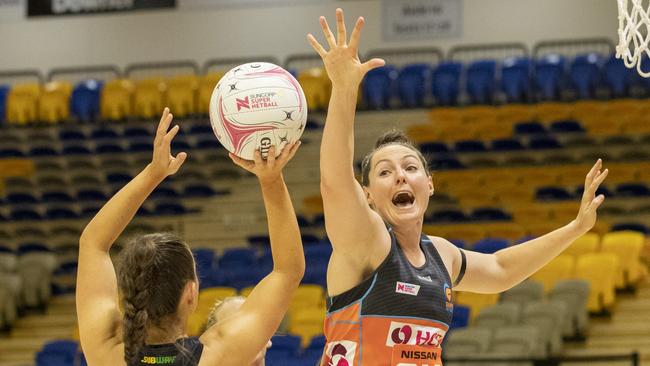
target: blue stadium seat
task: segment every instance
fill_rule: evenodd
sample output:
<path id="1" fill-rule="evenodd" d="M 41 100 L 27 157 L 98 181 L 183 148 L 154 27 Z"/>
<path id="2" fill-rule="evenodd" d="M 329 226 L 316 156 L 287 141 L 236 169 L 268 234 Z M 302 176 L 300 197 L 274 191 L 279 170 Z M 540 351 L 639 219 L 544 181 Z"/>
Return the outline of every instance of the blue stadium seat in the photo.
<path id="1" fill-rule="evenodd" d="M 542 123 L 534 121 L 525 122 L 517 123 L 514 127 L 514 133 L 520 135 L 527 135 L 544 134 L 547 132 L 546 129 Z"/>
<path id="2" fill-rule="evenodd" d="M 76 342 L 69 340 L 57 340 L 45 344 L 41 350 L 36 354 L 36 366 L 63 366 L 74 365 L 75 360 L 79 347 Z"/>
<path id="3" fill-rule="evenodd" d="M 125 151 L 123 147 L 116 141 L 114 142 L 107 142 L 101 143 L 96 146 L 95 153 L 100 154 L 113 154 L 122 153 Z"/>
<path id="4" fill-rule="evenodd" d="M 301 233 L 301 238 L 304 245 L 313 245 L 317 244 L 321 242 L 321 239 L 316 235 L 307 233 L 303 233 L 302 235 Z"/>
<path id="5" fill-rule="evenodd" d="M 325 223 L 325 219 L 324 214 L 316 214 L 312 220 L 312 226 L 317 227 L 324 227 Z"/>
<path id="6" fill-rule="evenodd" d="M 69 141 L 73 141 L 84 140 L 88 137 L 82 132 L 84 131 L 77 129 L 66 129 L 68 130 L 63 130 L 59 132 L 59 138 L 60 140 Z"/>
<path id="7" fill-rule="evenodd" d="M 23 204 L 34 204 L 39 202 L 39 198 L 35 195 L 31 193 L 25 192 L 13 192 L 6 195 L 5 199 L 8 204 L 16 205 Z"/>
<path id="8" fill-rule="evenodd" d="M 445 153 L 449 152 L 449 148 L 446 143 L 440 142 L 426 142 L 419 145 L 419 148 L 423 155 L 428 155 L 441 153 Z"/>
<path id="9" fill-rule="evenodd" d="M 551 187 L 541 187 L 537 189 L 535 196 L 537 200 L 543 201 L 566 200 L 572 200 L 576 197 L 565 189 L 561 187 L 549 186 Z"/>
<path id="10" fill-rule="evenodd" d="M 464 141 L 459 141 L 455 143 L 455 151 L 459 153 L 468 153 L 485 152 L 488 150 L 483 141 L 479 140 L 462 140 Z"/>
<path id="11" fill-rule="evenodd" d="M 389 104 L 391 99 L 394 94 L 394 85 L 397 78 L 397 71 L 395 67 L 390 65 L 386 65 L 369 71 L 366 75 L 362 87 L 364 100 L 369 109 L 380 110 L 389 108 Z"/>
<path id="12" fill-rule="evenodd" d="M 215 253 L 213 249 L 209 248 L 198 248 L 191 250 L 195 258 L 196 267 L 199 272 L 206 272 L 209 270 L 213 269 L 214 265 Z"/>
<path id="13" fill-rule="evenodd" d="M 49 191 L 44 191 L 41 196 L 41 200 L 46 203 L 66 203 L 73 202 L 74 198 L 68 193 L 64 191 L 58 190 L 51 190 Z"/>
<path id="14" fill-rule="evenodd" d="M 326 338 L 323 334 L 312 338 L 308 346 L 303 350 L 302 359 L 305 362 L 304 365 L 309 366 L 315 366 L 320 361 L 324 351 L 326 342 Z"/>
<path id="15" fill-rule="evenodd" d="M 161 198 L 165 199 L 170 198 L 177 198 L 180 196 L 179 192 L 172 187 L 173 186 L 165 185 L 166 186 L 161 185 L 161 186 L 156 187 L 156 189 L 152 192 L 150 196 L 155 199 Z"/>
<path id="16" fill-rule="evenodd" d="M 463 249 L 467 247 L 467 245 L 464 240 L 459 239 L 455 238 L 448 238 L 449 241 L 457 247 Z"/>
<path id="17" fill-rule="evenodd" d="M 199 288 L 201 289 L 213 287 L 227 286 L 227 279 L 225 275 L 221 271 L 212 269 L 202 270 L 199 267 L 198 271 L 199 281 Z"/>
<path id="18" fill-rule="evenodd" d="M 398 93 L 402 107 L 412 108 L 423 107 L 425 102 L 426 90 L 426 81 L 430 79 L 431 67 L 427 64 L 410 64 L 403 67 L 399 74 L 398 81 Z"/>
<path id="19" fill-rule="evenodd" d="M 52 207 L 49 207 L 46 209 L 45 216 L 48 219 L 54 220 L 59 219 L 69 219 L 80 218 L 79 214 L 74 209 L 67 207 L 56 206 Z"/>
<path id="20" fill-rule="evenodd" d="M 129 173 L 123 172 L 114 172 L 112 173 L 108 173 L 106 176 L 106 182 L 110 184 L 117 185 L 123 185 L 131 181 L 133 178 Z"/>
<path id="21" fill-rule="evenodd" d="M 471 63 L 467 68 L 466 89 L 472 103 L 477 104 L 489 104 L 493 102 L 496 85 L 496 80 L 495 76 L 496 72 L 496 61 L 492 60 L 479 60 Z"/>
<path id="22" fill-rule="evenodd" d="M 82 81 L 75 86 L 71 96 L 71 114 L 77 118 L 80 122 L 89 122 L 97 120 L 99 114 L 100 100 L 100 96 L 103 85 L 101 80 L 88 80 Z"/>
<path id="23" fill-rule="evenodd" d="M 298 214 L 296 215 L 297 219 L 298 225 L 300 228 L 307 228 L 311 226 L 311 222 L 303 215 Z"/>
<path id="24" fill-rule="evenodd" d="M 27 206 L 19 207 L 10 209 L 9 219 L 14 221 L 35 220 L 41 220 L 42 218 L 41 214 L 35 209 Z"/>
<path id="25" fill-rule="evenodd" d="M 73 145 L 68 145 L 64 146 L 62 150 L 62 154 L 69 155 L 88 155 L 92 153 L 90 149 L 86 146 L 81 144 L 71 144 Z"/>
<path id="26" fill-rule="evenodd" d="M 102 206 L 98 204 L 90 205 L 86 204 L 81 207 L 80 216 L 81 217 L 91 217 L 97 214 L 98 213 Z"/>
<path id="27" fill-rule="evenodd" d="M 255 252 L 253 249 L 245 248 L 235 248 L 233 249 L 226 249 L 223 254 L 218 260 L 218 264 L 220 269 L 227 270 L 232 270 L 241 268 L 246 267 L 254 267 L 257 261 Z"/>
<path id="28" fill-rule="evenodd" d="M 0 125 L 4 123 L 6 120 L 6 108 L 7 96 L 9 95 L 10 87 L 9 85 L 0 85 Z"/>
<path id="29" fill-rule="evenodd" d="M 212 137 L 202 139 L 198 141 L 196 145 L 196 149 L 220 149 L 222 146 L 219 142 L 215 136 L 210 136 Z"/>
<path id="30" fill-rule="evenodd" d="M 226 284 L 231 287 L 237 288 L 239 290 L 248 287 L 257 285 L 268 273 L 265 269 L 260 268 L 256 267 L 240 267 L 238 268 L 234 268 L 227 270 L 221 270 L 226 277 Z"/>
<path id="31" fill-rule="evenodd" d="M 332 253 L 332 249 L 331 245 L 327 244 L 317 244 L 315 245 L 305 246 L 304 251 L 305 259 L 308 264 L 324 263 L 327 264 Z"/>
<path id="32" fill-rule="evenodd" d="M 429 167 L 432 169 L 444 170 L 461 169 L 465 167 L 460 161 L 455 158 L 451 157 L 443 157 L 439 158 L 434 158 L 429 161 Z"/>
<path id="33" fill-rule="evenodd" d="M 555 138 L 548 136 L 541 136 L 537 137 L 530 138 L 528 145 L 529 149 L 535 150 L 552 149 L 557 149 L 562 147 L 560 143 Z"/>
<path id="34" fill-rule="evenodd" d="M 247 237 L 247 239 L 248 243 L 252 246 L 263 247 L 268 247 L 270 244 L 270 239 L 268 235 L 252 235 Z"/>
<path id="35" fill-rule="evenodd" d="M 430 217 L 431 222 L 463 222 L 468 221 L 468 218 L 462 211 L 458 210 L 449 209 L 447 210 L 434 211 Z"/>
<path id="36" fill-rule="evenodd" d="M 550 128 L 550 132 L 561 133 L 582 133 L 586 132 L 585 128 L 578 121 L 572 120 L 562 120 L 560 121 L 556 121 L 551 124 Z"/>
<path id="37" fill-rule="evenodd" d="M 603 67 L 603 77 L 605 83 L 612 93 L 612 97 L 616 98 L 625 97 L 630 95 L 630 87 L 639 80 L 639 76 L 636 71 L 637 70 L 627 68 L 622 59 L 619 59 L 613 54 L 605 63 Z"/>
<path id="38" fill-rule="evenodd" d="M 218 194 L 223 195 L 228 194 L 229 190 L 225 190 L 215 191 L 209 184 L 199 183 L 193 183 L 185 186 L 183 190 L 183 196 L 188 198 L 203 197 L 210 197 Z"/>
<path id="39" fill-rule="evenodd" d="M 191 134 L 212 134 L 214 133 L 212 128 L 210 124 L 195 124 L 190 127 L 189 132 Z"/>
<path id="40" fill-rule="evenodd" d="M 598 189 L 597 189 L 595 194 L 598 195 L 602 194 L 606 197 L 610 197 L 614 195 L 607 187 L 601 185 Z M 584 187 L 583 185 L 576 188 L 575 193 L 576 197 L 582 197 L 582 195 L 584 191 Z"/>
<path id="41" fill-rule="evenodd" d="M 271 338 L 272 346 L 271 348 L 267 350 L 267 358 L 275 358 L 284 359 L 297 357 L 300 351 L 301 339 L 299 336 L 287 335 L 276 335 Z"/>
<path id="42" fill-rule="evenodd" d="M 506 97 L 507 103 L 521 103 L 530 99 L 530 67 L 531 63 L 528 58 L 507 58 L 502 62 L 501 77 L 501 87 Z"/>
<path id="43" fill-rule="evenodd" d="M 51 249 L 47 247 L 44 243 L 36 242 L 27 242 L 19 244 L 19 245 L 16 251 L 16 254 L 20 256 L 28 253 L 41 252 L 51 252 Z"/>
<path id="44" fill-rule="evenodd" d="M 78 201 L 106 201 L 108 198 L 106 194 L 102 190 L 98 189 L 90 188 L 85 188 L 87 189 L 82 189 L 78 191 L 76 197 Z"/>
<path id="45" fill-rule="evenodd" d="M 103 126 L 93 130 L 91 133 L 91 138 L 94 139 L 115 139 L 120 137 L 120 136 L 119 132 L 115 129 L 111 128 L 108 126 Z"/>
<path id="46" fill-rule="evenodd" d="M 621 197 L 643 197 L 650 196 L 650 190 L 646 184 L 640 183 L 625 183 L 619 184 L 616 188 L 616 196 Z"/>
<path id="47" fill-rule="evenodd" d="M 506 239 L 492 238 L 488 238 L 477 241 L 473 246 L 473 250 L 480 253 L 491 254 L 495 252 L 508 247 L 508 242 Z"/>
<path id="48" fill-rule="evenodd" d="M 432 93 L 436 100 L 437 104 L 442 105 L 456 105 L 460 89 L 460 80 L 462 69 L 462 64 L 458 62 L 443 62 L 438 65 L 433 72 L 432 81 Z"/>
<path id="49" fill-rule="evenodd" d="M 165 201 L 156 203 L 154 213 L 157 215 L 178 215 L 188 213 L 188 209 L 180 202 L 174 201 Z"/>
<path id="50" fill-rule="evenodd" d="M 550 54 L 542 57 L 536 64 L 534 77 L 535 85 L 539 94 L 539 99 L 543 101 L 559 100 L 564 81 L 564 75 L 565 61 L 562 56 L 555 54 Z"/>
<path id="51" fill-rule="evenodd" d="M 132 126 L 133 127 L 128 127 L 124 129 L 124 131 L 123 136 L 127 138 L 138 138 L 142 137 L 145 138 L 152 137 L 152 135 L 150 131 L 146 128 L 142 127 Z"/>
<path id="52" fill-rule="evenodd" d="M 472 211 L 470 215 L 470 220 L 475 221 L 505 221 L 513 219 L 512 216 L 498 208 L 484 207 L 486 208 L 477 208 Z"/>
<path id="53" fill-rule="evenodd" d="M 3 147 L 5 148 L 0 148 L 0 158 L 22 158 L 26 156 L 24 152 L 20 149 L 16 147 Z"/>
<path id="54" fill-rule="evenodd" d="M 54 156 L 58 156 L 59 155 L 59 151 L 57 151 L 54 147 L 48 146 L 35 146 L 30 148 L 28 155 L 34 157 Z"/>
<path id="55" fill-rule="evenodd" d="M 589 53 L 591 54 L 580 55 L 575 58 L 571 64 L 569 75 L 572 85 L 576 92 L 577 97 L 580 99 L 590 99 L 595 97 L 597 87 L 600 82 L 600 72 L 601 56 L 595 53 Z"/>
<path id="56" fill-rule="evenodd" d="M 452 320 L 450 328 L 452 329 L 463 328 L 467 327 L 469 325 L 470 313 L 470 308 L 466 306 L 455 304 L 453 309 L 453 313 Z"/>
<path id="57" fill-rule="evenodd" d="M 153 151 L 153 142 L 149 141 L 136 141 L 138 142 L 133 142 L 129 143 L 129 148 L 127 149 L 131 152 L 148 152 Z"/>
<path id="58" fill-rule="evenodd" d="M 314 284 L 322 286 L 326 286 L 327 263 L 316 263 L 306 267 L 305 274 L 303 278 L 302 283 L 307 284 Z"/>
<path id="59" fill-rule="evenodd" d="M 645 225 L 641 223 L 631 222 L 619 222 L 621 223 L 614 224 L 611 229 L 611 231 L 627 231 L 627 230 L 640 232 L 646 234 L 650 233 L 650 229 Z"/>
<path id="60" fill-rule="evenodd" d="M 192 147 L 189 142 L 185 140 L 181 137 L 176 137 L 172 142 L 172 151 L 177 152 L 183 151 L 187 152 L 187 151 L 192 149 Z"/>
<path id="61" fill-rule="evenodd" d="M 496 139 L 491 142 L 491 149 L 494 151 L 514 151 L 525 150 L 524 146 L 519 140 L 510 138 L 503 139 Z"/>

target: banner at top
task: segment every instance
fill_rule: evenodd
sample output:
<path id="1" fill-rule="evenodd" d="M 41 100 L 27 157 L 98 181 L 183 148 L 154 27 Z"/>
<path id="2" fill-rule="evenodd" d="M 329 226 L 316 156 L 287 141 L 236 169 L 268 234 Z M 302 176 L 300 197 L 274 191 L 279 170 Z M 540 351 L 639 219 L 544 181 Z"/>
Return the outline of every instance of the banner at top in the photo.
<path id="1" fill-rule="evenodd" d="M 133 11 L 150 10 L 164 8 L 176 8 L 176 0 L 27 0 L 27 13 L 28 17 L 43 16 L 77 15 Z"/>

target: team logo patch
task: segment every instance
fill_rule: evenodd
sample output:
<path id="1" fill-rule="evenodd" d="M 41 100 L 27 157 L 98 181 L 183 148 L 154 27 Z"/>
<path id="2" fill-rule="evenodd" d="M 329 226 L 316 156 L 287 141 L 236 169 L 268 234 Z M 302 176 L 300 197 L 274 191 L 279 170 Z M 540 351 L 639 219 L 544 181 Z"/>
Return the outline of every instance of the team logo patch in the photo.
<path id="1" fill-rule="evenodd" d="M 407 323 L 395 322 L 391 322 L 388 332 L 386 343 L 386 346 L 392 347 L 397 344 L 408 345 L 434 346 L 436 347 L 440 346 L 445 335 L 446 331 L 440 328 Z"/>
<path id="2" fill-rule="evenodd" d="M 329 366 L 353 366 L 357 346 L 357 342 L 343 340 L 337 341 L 329 342 L 326 347 L 325 354 L 325 361 L 324 365 Z"/>
<path id="3" fill-rule="evenodd" d="M 453 310 L 454 306 L 452 300 L 452 290 L 450 286 L 446 283 L 444 284 L 445 300 L 446 310 L 451 313 L 453 313 Z"/>
<path id="4" fill-rule="evenodd" d="M 397 281 L 399 282 L 396 282 L 396 293 L 399 293 L 408 295 L 417 296 L 420 288 L 420 287 L 421 286 L 402 282 Z"/>

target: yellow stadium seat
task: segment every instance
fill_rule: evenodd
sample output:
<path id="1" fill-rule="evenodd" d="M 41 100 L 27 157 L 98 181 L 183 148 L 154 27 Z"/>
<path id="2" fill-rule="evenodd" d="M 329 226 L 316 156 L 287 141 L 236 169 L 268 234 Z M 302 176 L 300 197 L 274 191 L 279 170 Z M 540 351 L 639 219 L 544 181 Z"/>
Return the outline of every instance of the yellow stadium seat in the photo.
<path id="1" fill-rule="evenodd" d="M 602 239 L 601 251 L 604 253 L 610 253 L 614 254 L 618 257 L 620 265 L 617 275 L 616 284 L 616 288 L 622 288 L 633 285 L 640 277 L 642 273 L 640 255 L 645 243 L 645 235 L 639 232 L 631 231 L 619 231 L 605 234 Z"/>
<path id="2" fill-rule="evenodd" d="M 512 136 L 513 132 L 512 126 L 504 123 L 491 124 L 485 123 L 480 123 L 482 124 L 471 125 L 472 133 L 477 136 L 481 139 L 486 140 L 490 140 L 503 139 L 508 138 Z"/>
<path id="3" fill-rule="evenodd" d="M 482 169 L 475 172 L 473 174 L 479 177 L 480 182 L 491 187 L 496 187 L 503 186 L 507 187 L 520 186 L 524 175 L 517 169 L 511 169 L 496 168 L 492 169 Z"/>
<path id="4" fill-rule="evenodd" d="M 531 278 L 543 284 L 545 292 L 549 292 L 555 285 L 558 281 L 565 280 L 572 278 L 575 264 L 575 260 L 573 256 L 562 254 L 552 260 L 531 276 Z"/>
<path id="5" fill-rule="evenodd" d="M 108 120 L 121 120 L 132 115 L 133 107 L 133 100 L 134 84 L 129 80 L 117 79 L 115 80 L 108 81 L 102 89 L 100 100 L 100 114 L 103 119 Z"/>
<path id="6" fill-rule="evenodd" d="M 429 119 L 432 125 L 439 126 L 448 124 L 457 126 L 463 124 L 462 108 L 448 107 L 442 108 L 436 108 L 432 109 L 429 113 Z"/>
<path id="7" fill-rule="evenodd" d="M 605 103 L 598 101 L 585 100 L 581 101 L 574 102 L 571 114 L 572 118 L 581 121 L 585 118 L 589 118 L 589 116 L 596 114 L 604 114 L 607 107 Z"/>
<path id="8" fill-rule="evenodd" d="M 414 124 L 407 127 L 406 132 L 407 135 L 411 141 L 416 144 L 437 141 L 439 133 L 438 132 L 438 128 L 433 126 L 429 124 Z"/>
<path id="9" fill-rule="evenodd" d="M 571 118 L 572 109 L 573 105 L 568 103 L 550 102 L 546 102 L 544 103 L 540 103 L 534 106 L 534 114 L 537 119 L 538 120 L 545 123 L 548 123 L 559 120 L 567 119 Z"/>
<path id="10" fill-rule="evenodd" d="M 526 225 L 527 224 L 538 222 L 547 222 L 550 218 L 550 210 L 542 205 L 528 204 L 513 206 L 509 207 L 509 211 L 512 212 L 515 222 L 521 223 Z"/>
<path id="11" fill-rule="evenodd" d="M 597 252 L 599 250 L 600 240 L 600 236 L 596 233 L 591 232 L 585 234 L 579 238 L 574 241 L 563 253 L 565 255 L 569 255 L 575 257 L 585 254 Z"/>
<path id="12" fill-rule="evenodd" d="M 462 240 L 469 244 L 472 244 L 477 241 L 486 237 L 486 232 L 481 228 L 473 225 L 460 224 L 456 225 L 423 225 L 423 232 L 428 235 L 441 237 L 450 240 Z"/>
<path id="13" fill-rule="evenodd" d="M 324 290 L 321 286 L 312 284 L 303 284 L 298 287 L 295 293 L 290 306 L 291 311 L 298 309 L 312 308 L 325 309 L 325 294 Z"/>
<path id="14" fill-rule="evenodd" d="M 255 287 L 256 286 L 251 286 L 243 288 L 239 291 L 239 295 L 243 297 L 248 297 L 252 291 Z"/>
<path id="15" fill-rule="evenodd" d="M 182 75 L 167 80 L 167 105 L 175 116 L 182 117 L 193 115 L 198 112 L 198 100 L 199 80 L 197 76 L 193 75 Z"/>
<path id="16" fill-rule="evenodd" d="M 502 123 L 507 124 L 511 126 L 519 122 L 524 121 L 529 121 L 533 119 L 534 115 L 534 109 L 530 105 L 520 104 L 504 104 L 497 109 L 498 118 Z"/>
<path id="17" fill-rule="evenodd" d="M 479 189 L 480 188 L 475 186 L 473 187 L 468 187 L 463 190 L 458 190 L 453 193 L 453 196 L 459 201 L 461 208 L 468 209 L 474 208 L 495 206 L 497 202 L 496 195 L 492 193 Z"/>
<path id="18" fill-rule="evenodd" d="M 301 72 L 298 76 L 298 81 L 303 89 L 307 103 L 310 109 L 315 110 L 324 109 L 328 106 L 331 90 L 331 84 L 327 75 L 323 68 L 313 68 Z"/>
<path id="19" fill-rule="evenodd" d="M 167 86 L 163 79 L 159 78 L 152 78 L 150 79 L 140 80 L 135 83 L 134 104 L 134 116 L 145 119 L 150 119 L 160 114 L 163 108 L 165 107 Z"/>
<path id="20" fill-rule="evenodd" d="M 613 136 L 622 134 L 623 132 L 622 124 L 618 118 L 614 117 L 603 116 L 602 118 L 594 118 L 587 124 L 586 128 L 589 135 L 594 136 Z"/>
<path id="21" fill-rule="evenodd" d="M 501 205 L 507 208 L 514 207 L 529 207 L 533 204 L 534 198 L 534 193 L 532 189 L 517 185 L 513 186 L 502 185 L 504 186 L 499 186 L 489 187 L 494 189 L 497 201 Z"/>
<path id="22" fill-rule="evenodd" d="M 72 84 L 65 82 L 50 82 L 44 85 L 43 91 L 40 97 L 39 106 L 39 121 L 46 122 L 52 124 L 67 120 L 70 116 L 70 99 L 72 91 Z"/>
<path id="23" fill-rule="evenodd" d="M 198 310 L 191 314 L 188 320 L 188 326 L 187 324 L 188 332 L 188 336 L 200 336 L 202 333 L 207 323 L 208 315 L 210 313 L 203 310 L 201 311 Z"/>
<path id="24" fill-rule="evenodd" d="M 579 164 L 581 165 L 571 165 L 563 167 L 563 168 L 559 175 L 559 179 L 558 183 L 564 185 L 571 185 L 573 186 L 584 185 L 585 180 L 588 173 L 591 168 L 591 165 Z"/>
<path id="25" fill-rule="evenodd" d="M 603 114 L 608 117 L 613 117 L 628 116 L 638 116 L 643 115 L 647 108 L 645 101 L 643 101 L 636 99 L 614 99 L 616 100 L 611 100 L 604 103 L 605 107 Z"/>
<path id="26" fill-rule="evenodd" d="M 447 142 L 457 142 L 455 141 L 474 139 L 481 138 L 477 135 L 477 131 L 473 129 L 469 125 L 461 127 L 453 126 L 440 126 L 437 130 L 437 140 Z"/>
<path id="27" fill-rule="evenodd" d="M 551 212 L 551 218 L 558 222 L 564 222 L 568 223 L 577 217 L 580 207 L 580 203 L 577 199 L 563 202 L 551 202 L 543 204 L 548 205 Z"/>
<path id="28" fill-rule="evenodd" d="M 323 334 L 323 328 L 325 317 L 325 308 L 302 308 L 290 312 L 288 329 L 289 333 L 295 334 L 301 336 L 303 347 L 309 344 L 310 341 L 314 336 Z"/>
<path id="29" fill-rule="evenodd" d="M 476 171 L 468 170 L 456 170 L 458 171 L 447 170 L 433 173 L 434 189 L 446 191 L 449 189 L 452 193 L 454 188 L 461 186 L 468 188 L 472 187 L 477 188 L 482 184 L 479 179 L 480 177 Z"/>
<path id="30" fill-rule="evenodd" d="M 609 172 L 604 184 L 616 184 L 633 182 L 637 180 L 639 164 L 619 163 L 610 163 L 604 162 L 604 167 L 608 169 Z"/>
<path id="31" fill-rule="evenodd" d="M 489 306 L 494 305 L 498 302 L 499 294 L 481 294 L 469 292 L 458 292 L 454 291 L 453 294 L 454 304 L 464 305 L 470 308 L 470 316 L 472 320 L 479 314 L 481 310 Z"/>
<path id="32" fill-rule="evenodd" d="M 38 118 L 38 104 L 42 91 L 41 85 L 37 84 L 20 84 L 12 87 L 7 98 L 6 115 L 7 122 L 10 124 L 19 125 L 24 125 L 31 122 L 35 122 Z"/>
<path id="33" fill-rule="evenodd" d="M 541 170 L 539 169 L 531 169 L 529 174 L 525 174 L 522 178 L 522 182 L 524 186 L 536 187 L 556 185 L 559 180 L 558 174 L 556 172 L 546 169 Z"/>
<path id="34" fill-rule="evenodd" d="M 216 301 L 221 300 L 228 297 L 237 296 L 238 292 L 235 288 L 227 287 L 214 287 L 212 288 L 207 288 L 200 291 L 199 296 L 199 303 L 198 307 L 211 309 L 214 305 Z"/>
<path id="35" fill-rule="evenodd" d="M 592 253 L 583 255 L 578 257 L 575 270 L 575 277 L 586 280 L 590 283 L 590 293 L 587 306 L 588 310 L 592 312 L 599 312 L 608 309 L 615 301 L 615 284 L 619 265 L 619 259 L 615 254 L 609 253 Z"/>
<path id="36" fill-rule="evenodd" d="M 482 224 L 480 225 L 485 231 L 488 237 L 495 238 L 503 238 L 511 240 L 517 240 L 522 238 L 526 236 L 526 231 L 524 227 L 518 224 L 510 222 L 506 222 L 502 223 L 498 223 Z"/>
<path id="37" fill-rule="evenodd" d="M 630 135 L 641 134 L 646 134 L 650 133 L 650 122 L 647 117 L 644 116 L 644 118 L 637 118 L 633 119 L 623 122 L 621 127 L 624 134 Z"/>
<path id="38" fill-rule="evenodd" d="M 302 212 L 303 212 L 309 215 L 313 215 L 322 214 L 324 211 L 323 206 L 323 202 L 322 198 L 320 194 L 316 194 L 314 195 L 310 195 L 303 198 L 302 203 Z"/>
<path id="39" fill-rule="evenodd" d="M 210 101 L 213 91 L 220 79 L 224 76 L 225 72 L 214 72 L 205 75 L 200 79 L 198 95 L 198 111 L 200 114 L 207 115 L 209 112 L 209 107 Z"/>
<path id="40" fill-rule="evenodd" d="M 544 235 L 549 233 L 567 224 L 566 222 L 557 222 L 550 219 L 545 220 L 547 221 L 534 221 L 520 222 L 526 228 L 528 235 L 536 237 Z"/>

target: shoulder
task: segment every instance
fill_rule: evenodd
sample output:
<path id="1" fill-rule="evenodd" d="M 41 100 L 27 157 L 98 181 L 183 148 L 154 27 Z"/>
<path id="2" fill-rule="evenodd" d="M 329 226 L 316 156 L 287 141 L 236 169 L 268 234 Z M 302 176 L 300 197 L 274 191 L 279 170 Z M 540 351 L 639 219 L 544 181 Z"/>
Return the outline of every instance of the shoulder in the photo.
<path id="1" fill-rule="evenodd" d="M 446 264 L 451 264 L 450 268 L 454 267 L 461 258 L 461 249 L 459 248 L 448 240 L 442 237 L 426 235 L 427 236 Z"/>

